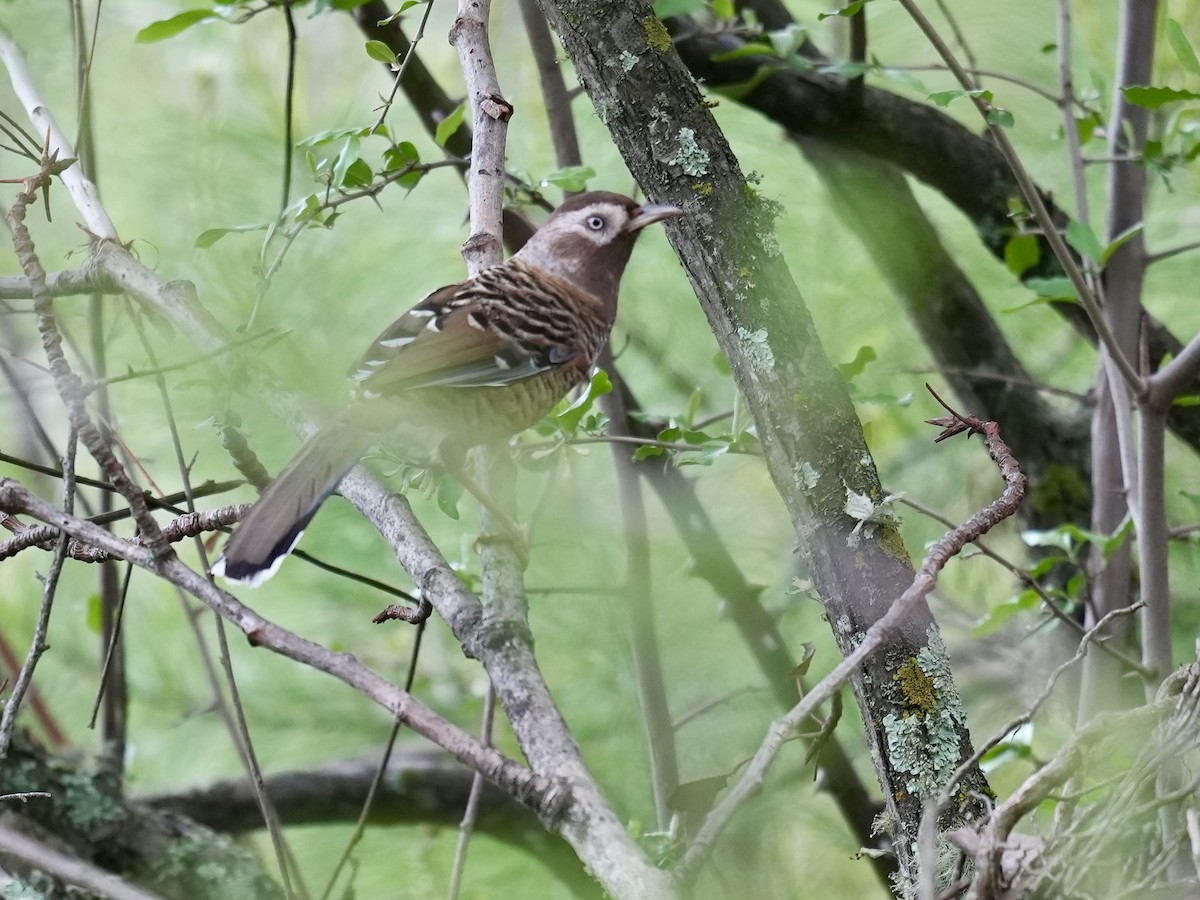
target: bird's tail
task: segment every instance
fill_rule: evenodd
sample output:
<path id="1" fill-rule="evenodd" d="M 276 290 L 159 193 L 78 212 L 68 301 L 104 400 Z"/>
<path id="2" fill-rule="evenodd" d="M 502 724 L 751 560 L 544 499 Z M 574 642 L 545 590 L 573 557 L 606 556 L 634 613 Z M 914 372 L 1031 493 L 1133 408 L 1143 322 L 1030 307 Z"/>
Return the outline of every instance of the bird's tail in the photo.
<path id="1" fill-rule="evenodd" d="M 343 421 L 335 420 L 321 429 L 303 444 L 299 452 L 268 487 L 231 536 L 222 553 L 211 567 L 212 573 L 253 588 L 269 579 L 296 545 L 308 524 L 324 501 L 370 446 L 371 440 L 366 434 Z"/>

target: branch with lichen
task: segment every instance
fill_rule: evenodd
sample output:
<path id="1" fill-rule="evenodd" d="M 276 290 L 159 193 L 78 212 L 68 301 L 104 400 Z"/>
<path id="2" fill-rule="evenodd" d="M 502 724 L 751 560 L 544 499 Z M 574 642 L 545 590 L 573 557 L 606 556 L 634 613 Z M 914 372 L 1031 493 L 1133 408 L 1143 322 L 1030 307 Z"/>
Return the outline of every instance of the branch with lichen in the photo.
<path id="1" fill-rule="evenodd" d="M 779 750 L 801 722 L 844 686 L 866 661 L 885 645 L 890 634 L 900 627 L 915 606 L 935 588 L 938 574 L 966 545 L 1017 512 L 1028 485 L 1018 463 L 1003 440 L 997 423 L 960 415 L 946 407 L 950 415 L 928 421 L 944 427 L 936 442 L 960 433 L 981 434 L 989 453 L 1004 479 L 1006 487 L 999 497 L 934 543 L 908 589 L 866 633 L 856 647 L 785 716 L 775 722 L 739 781 L 710 813 L 687 850 L 677 870 L 682 879 L 693 877 L 740 806 L 760 789 Z M 897 768 L 909 775 L 909 789 L 921 796 L 934 796 L 953 773 L 958 756 L 959 723 L 928 720 L 931 713 L 943 717 L 957 694 L 948 672 L 942 672 L 944 653 L 937 653 L 933 641 L 941 642 L 935 631 L 930 640 L 928 658 L 915 660 L 920 677 L 909 671 L 910 686 L 906 691 L 912 705 L 905 717 L 920 717 L 920 734 L 936 748 L 943 745 L 940 735 L 954 735 L 954 751 L 929 753 L 929 747 L 898 744 L 888 749 L 901 757 Z"/>

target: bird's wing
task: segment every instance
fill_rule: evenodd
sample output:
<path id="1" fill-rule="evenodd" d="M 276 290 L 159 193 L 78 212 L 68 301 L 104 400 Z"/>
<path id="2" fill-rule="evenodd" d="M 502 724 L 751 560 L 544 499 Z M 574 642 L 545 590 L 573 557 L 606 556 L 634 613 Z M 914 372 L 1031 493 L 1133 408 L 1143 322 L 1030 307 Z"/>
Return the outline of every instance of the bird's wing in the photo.
<path id="1" fill-rule="evenodd" d="M 550 341 L 531 342 L 508 335 L 500 314 L 472 294 L 472 281 L 439 288 L 389 326 L 368 349 L 350 374 L 366 395 L 383 395 L 423 387 L 479 387 L 511 384 L 564 365 L 578 355 L 578 350 Z"/>

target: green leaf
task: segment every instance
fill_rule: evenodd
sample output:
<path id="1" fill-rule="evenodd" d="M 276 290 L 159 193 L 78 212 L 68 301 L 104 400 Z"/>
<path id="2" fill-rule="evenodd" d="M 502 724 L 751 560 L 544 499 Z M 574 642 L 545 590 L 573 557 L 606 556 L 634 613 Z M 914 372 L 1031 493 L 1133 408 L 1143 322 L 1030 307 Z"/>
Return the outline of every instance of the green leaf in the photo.
<path id="1" fill-rule="evenodd" d="M 818 14 L 818 21 L 822 21 L 827 18 L 836 17 L 849 17 L 858 13 L 869 0 L 853 0 L 841 9 L 831 12 Z"/>
<path id="2" fill-rule="evenodd" d="M 734 101 L 740 101 L 754 91 L 777 71 L 777 65 L 763 65 L 758 67 L 753 75 L 748 79 L 742 82 L 718 85 L 711 85 L 711 90 L 724 96 Z"/>
<path id="3" fill-rule="evenodd" d="M 1130 227 L 1115 237 L 1103 250 L 1100 257 L 1100 261 L 1102 265 L 1106 265 L 1114 253 L 1129 240 L 1143 230 L 1144 224 L 1139 222 Z"/>
<path id="4" fill-rule="evenodd" d="M 439 122 L 435 130 L 435 143 L 440 147 L 444 148 L 448 140 L 458 129 L 463 122 L 465 111 L 465 104 L 459 104 L 446 118 Z"/>
<path id="5" fill-rule="evenodd" d="M 344 184 L 347 173 L 353 163 L 360 159 L 360 142 L 358 138 L 352 135 L 346 139 L 332 170 L 332 182 L 336 187 Z"/>
<path id="6" fill-rule="evenodd" d="M 420 159 L 419 152 L 413 143 L 405 141 L 387 149 L 384 155 L 385 171 L 394 172 L 419 163 Z"/>
<path id="7" fill-rule="evenodd" d="M 392 173 L 417 165 L 420 161 L 418 151 L 413 143 L 405 141 L 385 151 L 384 158 L 385 172 Z M 426 173 L 420 170 L 415 170 L 399 177 L 395 182 L 402 187 L 411 191 Z"/>
<path id="8" fill-rule="evenodd" d="M 1006 244 L 1004 252 L 1006 266 L 1014 275 L 1019 276 L 1039 262 L 1040 258 L 1040 246 L 1037 236 L 1030 234 L 1017 234 L 1010 238 Z"/>
<path id="9" fill-rule="evenodd" d="M 365 43 L 365 50 L 368 56 L 374 60 L 388 65 L 395 64 L 397 60 L 396 54 L 384 42 L 377 40 L 370 40 Z"/>
<path id="10" fill-rule="evenodd" d="M 557 415 L 556 420 L 565 431 L 574 432 L 578 427 L 580 422 L 589 411 L 597 398 L 611 392 L 613 388 L 612 384 L 604 370 L 599 370 L 593 376 L 586 391 L 572 404 L 565 410 Z"/>
<path id="11" fill-rule="evenodd" d="M 87 599 L 85 618 L 85 624 L 88 629 L 96 634 L 100 634 L 102 627 L 102 608 L 101 599 L 98 594 L 90 594 Z"/>
<path id="12" fill-rule="evenodd" d="M 815 655 L 815 644 L 811 642 L 805 642 L 801 645 L 803 648 L 802 658 L 792 671 L 792 677 L 797 680 L 802 678 L 807 675 L 811 662 Z"/>
<path id="13" fill-rule="evenodd" d="M 1048 278 L 1030 278 L 1025 280 L 1024 284 L 1042 298 L 1056 300 L 1077 300 L 1077 295 L 1074 285 L 1067 276 L 1057 276 Z"/>
<path id="14" fill-rule="evenodd" d="M 1200 99 L 1200 94 L 1190 91 L 1165 87 L 1149 86 L 1129 86 L 1121 89 L 1127 101 L 1153 110 L 1165 104 L 1186 100 Z"/>
<path id="15" fill-rule="evenodd" d="M 363 159 L 356 159 L 348 167 L 341 183 L 342 188 L 353 188 L 366 186 L 374 180 L 374 174 L 372 168 Z M 325 223 L 327 226 L 331 225 L 336 213 L 328 218 Z"/>
<path id="16" fill-rule="evenodd" d="M 1040 603 L 1040 597 L 1037 592 L 1031 589 L 1026 589 L 1010 602 L 998 604 L 982 619 L 971 630 L 972 637 L 983 637 L 994 633 L 1002 628 L 1014 617 L 1021 613 L 1037 609 Z"/>
<path id="17" fill-rule="evenodd" d="M 928 99 L 940 107 L 947 107 L 951 103 L 959 99 L 966 97 L 982 97 L 986 92 L 980 89 L 969 91 L 958 89 L 935 92 L 928 95 Z"/>
<path id="18" fill-rule="evenodd" d="M 752 56 L 775 56 L 774 47 L 768 43 L 750 42 L 742 45 L 732 50 L 715 54 L 711 57 L 712 61 L 719 63 Z"/>
<path id="19" fill-rule="evenodd" d="M 585 190 L 587 186 L 587 180 L 596 177 L 596 171 L 588 166 L 569 166 L 548 173 L 541 181 L 541 185 L 554 185 L 566 191 L 576 192 Z"/>
<path id="20" fill-rule="evenodd" d="M 1176 396 L 1172 401 L 1172 405 L 1183 407 L 1193 407 L 1200 406 L 1200 395 L 1192 394 Z"/>
<path id="21" fill-rule="evenodd" d="M 1168 18 L 1165 27 L 1166 37 L 1169 44 L 1184 70 L 1193 75 L 1200 76 L 1200 61 L 1180 25 L 1176 20 Z"/>
<path id="22" fill-rule="evenodd" d="M 160 41 L 174 36 L 195 25 L 214 20 L 218 18 L 211 9 L 193 9 L 178 14 L 168 19 L 154 22 L 139 31 L 135 38 L 135 43 L 144 44 Z"/>
<path id="23" fill-rule="evenodd" d="M 1011 112 L 1001 107 L 993 107 L 988 111 L 987 118 L 987 122 L 1003 128 L 1012 128 L 1015 124 L 1015 120 Z"/>
<path id="24" fill-rule="evenodd" d="M 457 521 L 460 517 L 458 509 L 458 503 L 463 493 L 463 487 L 454 479 L 447 476 L 439 481 L 437 491 L 437 504 L 440 510 L 451 519 Z"/>
<path id="25" fill-rule="evenodd" d="M 1079 141 L 1081 145 L 1089 142 L 1093 137 L 1097 128 L 1100 124 L 1099 115 L 1092 113 L 1085 116 L 1077 117 L 1075 120 Z"/>
<path id="26" fill-rule="evenodd" d="M 256 231 L 264 231 L 268 228 L 268 224 L 253 224 L 229 227 L 206 229 L 196 239 L 193 245 L 197 248 L 204 249 L 212 246 L 227 234 L 238 233 L 244 233 Z"/>
<path id="27" fill-rule="evenodd" d="M 838 368 L 844 380 L 851 381 L 863 372 L 868 364 L 876 360 L 877 355 L 873 347 L 864 345 L 859 348 L 853 361 L 845 364 L 839 364 Z"/>
<path id="28" fill-rule="evenodd" d="M 1072 248 L 1083 257 L 1099 265 L 1104 252 L 1093 230 L 1086 224 L 1077 220 L 1071 220 L 1068 225 L 1066 231 L 1066 239 Z"/>

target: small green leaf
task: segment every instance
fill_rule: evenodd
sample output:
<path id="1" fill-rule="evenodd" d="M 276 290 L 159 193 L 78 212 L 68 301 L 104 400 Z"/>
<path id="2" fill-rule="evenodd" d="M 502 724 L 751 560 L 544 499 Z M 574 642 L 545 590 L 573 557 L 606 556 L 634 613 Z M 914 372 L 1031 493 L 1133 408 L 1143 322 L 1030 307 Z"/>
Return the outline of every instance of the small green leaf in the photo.
<path id="1" fill-rule="evenodd" d="M 1071 220 L 1068 225 L 1066 231 L 1066 240 L 1076 252 L 1086 259 L 1098 264 L 1100 263 L 1104 252 L 1093 230 L 1086 224 L 1077 220 Z"/>
<path id="2" fill-rule="evenodd" d="M 993 107 L 988 110 L 987 118 L 987 122 L 1003 128 L 1012 128 L 1015 124 L 1015 120 L 1011 112 L 1002 107 Z"/>
<path id="3" fill-rule="evenodd" d="M 341 182 L 341 188 L 354 188 L 366 186 L 374 180 L 374 174 L 369 164 L 360 158 L 350 164 Z M 334 218 L 337 214 L 335 213 L 328 218 L 325 223 L 327 226 L 331 225 Z"/>
<path id="4" fill-rule="evenodd" d="M 752 93 L 764 82 L 778 71 L 778 64 L 759 66 L 751 77 L 745 81 L 711 86 L 712 91 L 735 101 L 740 101 Z"/>
<path id="5" fill-rule="evenodd" d="M 332 184 L 336 186 L 342 186 L 345 182 L 346 175 L 352 164 L 360 159 L 360 140 L 354 135 L 347 138 L 337 159 L 334 164 L 332 172 Z"/>
<path id="6" fill-rule="evenodd" d="M 448 476 L 442 478 L 439 482 L 437 490 L 437 504 L 440 510 L 451 519 L 456 521 L 460 518 L 458 503 L 463 493 L 463 487 L 454 479 Z"/>
<path id="7" fill-rule="evenodd" d="M 1024 284 L 1040 297 L 1055 300 L 1077 300 L 1077 295 L 1074 285 L 1068 277 L 1064 276 L 1046 278 L 1030 278 L 1025 280 Z"/>
<path id="8" fill-rule="evenodd" d="M 1093 137 L 1097 128 L 1100 124 L 1100 120 L 1098 115 L 1093 112 L 1085 116 L 1077 117 L 1075 120 L 1079 141 L 1081 145 L 1089 142 Z"/>
<path id="9" fill-rule="evenodd" d="M 586 391 L 572 404 L 565 410 L 557 415 L 557 421 L 565 431 L 574 432 L 583 418 L 590 410 L 596 399 L 612 391 L 613 387 L 607 375 L 603 370 L 599 370 L 593 376 Z"/>
<path id="10" fill-rule="evenodd" d="M 1106 265 L 1114 253 L 1122 246 L 1143 229 L 1145 223 L 1136 223 L 1115 237 L 1103 250 L 1100 257 L 1100 261 L 1102 265 Z"/>
<path id="11" fill-rule="evenodd" d="M 100 634 L 102 627 L 102 608 L 101 599 L 98 594 L 90 594 L 87 599 L 85 618 L 85 624 L 88 629 L 96 634 Z"/>
<path id="12" fill-rule="evenodd" d="M 1183 407 L 1193 407 L 1200 406 L 1200 395 L 1192 394 L 1176 396 L 1172 401 L 1172 405 Z"/>
<path id="13" fill-rule="evenodd" d="M 715 54 L 711 58 L 713 62 L 721 63 L 752 56 L 771 56 L 775 55 L 773 46 L 767 43 L 751 42 L 742 45 L 732 50 Z"/>
<path id="14" fill-rule="evenodd" d="M 456 132 L 463 122 L 465 111 L 465 104 L 459 104 L 446 118 L 439 122 L 435 130 L 435 143 L 440 147 L 444 147 L 452 135 Z"/>
<path id="15" fill-rule="evenodd" d="M 1012 601 L 999 604 L 992 609 L 989 614 L 975 624 L 971 631 L 972 637 L 983 637 L 995 633 L 1005 626 L 1012 618 L 1023 612 L 1027 612 L 1037 608 L 1040 602 L 1040 596 L 1033 589 L 1027 589 Z"/>
<path id="16" fill-rule="evenodd" d="M 178 14 L 168 19 L 154 22 L 139 31 L 135 38 L 135 43 L 144 44 L 160 41 L 174 36 L 195 25 L 214 20 L 218 18 L 211 9 L 193 9 Z"/>
<path id="17" fill-rule="evenodd" d="M 844 380 L 851 381 L 862 373 L 868 364 L 876 360 L 878 356 L 872 347 L 864 345 L 859 348 L 853 361 L 845 364 L 839 364 L 838 368 Z"/>
<path id="18" fill-rule="evenodd" d="M 1200 94 L 1190 91 L 1165 87 L 1149 86 L 1129 86 L 1121 89 L 1127 101 L 1153 110 L 1165 104 L 1186 100 L 1200 99 Z"/>
<path id="19" fill-rule="evenodd" d="M 841 9 L 831 12 L 818 14 L 818 21 L 822 21 L 827 18 L 836 17 L 849 17 L 858 14 L 868 0 L 854 0 Z"/>
<path id="20" fill-rule="evenodd" d="M 553 185 L 570 192 L 578 192 L 586 189 L 588 180 L 596 176 L 595 170 L 588 166 L 569 166 L 548 173 L 541 181 L 542 186 Z"/>
<path id="21" fill-rule="evenodd" d="M 1037 236 L 1030 234 L 1016 234 L 1007 241 L 1004 252 L 1006 266 L 1014 275 L 1019 276 L 1039 262 L 1040 258 L 1040 246 Z"/>
<path id="22" fill-rule="evenodd" d="M 385 171 L 392 172 L 400 170 L 419 163 L 419 152 L 413 143 L 404 141 L 388 149 L 384 155 Z"/>
<path id="23" fill-rule="evenodd" d="M 928 95 L 928 99 L 940 107 L 947 107 L 951 103 L 962 98 L 976 96 L 981 97 L 986 93 L 982 90 L 975 90 L 969 91 L 958 89 L 935 92 Z"/>
<path id="24" fill-rule="evenodd" d="M 263 231 L 268 228 L 268 224 L 253 224 L 221 228 L 214 228 L 203 231 L 196 239 L 193 245 L 197 248 L 204 249 L 212 246 L 227 234 L 238 233 L 244 233 L 256 231 Z"/>
<path id="25" fill-rule="evenodd" d="M 1168 43 L 1185 71 L 1191 74 L 1200 76 L 1200 61 L 1179 23 L 1175 20 L 1167 18 L 1165 30 Z"/>
<path id="26" fill-rule="evenodd" d="M 397 60 L 396 54 L 384 42 L 377 40 L 370 40 L 365 43 L 365 51 L 370 58 L 376 61 L 386 64 L 395 64 Z"/>
<path id="27" fill-rule="evenodd" d="M 811 662 L 815 655 L 815 644 L 811 642 L 802 642 L 803 651 L 801 659 L 798 664 L 794 667 L 792 674 L 793 678 L 798 680 L 807 675 Z"/>

